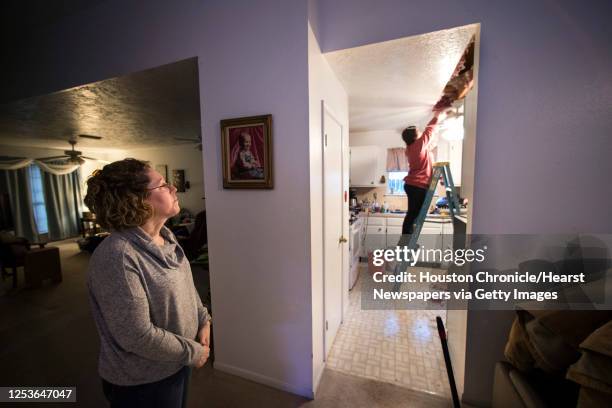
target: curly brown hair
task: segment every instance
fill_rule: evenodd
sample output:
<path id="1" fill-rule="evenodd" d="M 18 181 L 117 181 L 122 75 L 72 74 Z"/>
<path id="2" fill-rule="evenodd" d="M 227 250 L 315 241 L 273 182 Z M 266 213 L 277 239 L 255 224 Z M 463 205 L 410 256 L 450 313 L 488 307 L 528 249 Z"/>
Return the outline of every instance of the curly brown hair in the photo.
<path id="1" fill-rule="evenodd" d="M 147 174 L 150 166 L 147 162 L 131 158 L 128 158 L 105 165 L 101 170 L 94 171 L 87 181 L 87 193 L 84 201 L 91 211 L 96 214 L 96 218 L 101 227 L 119 230 L 142 225 L 153 213 L 153 209 L 145 200 L 149 193 L 148 186 L 150 180 Z"/>

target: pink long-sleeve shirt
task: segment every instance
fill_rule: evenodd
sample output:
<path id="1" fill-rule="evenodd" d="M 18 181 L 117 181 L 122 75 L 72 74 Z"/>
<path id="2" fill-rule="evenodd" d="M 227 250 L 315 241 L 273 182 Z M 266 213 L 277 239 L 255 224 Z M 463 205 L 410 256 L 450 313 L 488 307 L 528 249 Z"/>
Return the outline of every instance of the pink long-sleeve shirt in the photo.
<path id="1" fill-rule="evenodd" d="M 432 161 L 428 147 L 433 132 L 438 120 L 435 116 L 427 125 L 421 136 L 408 146 L 405 151 L 409 166 L 409 173 L 404 179 L 405 183 L 413 186 L 428 189 L 432 173 Z"/>

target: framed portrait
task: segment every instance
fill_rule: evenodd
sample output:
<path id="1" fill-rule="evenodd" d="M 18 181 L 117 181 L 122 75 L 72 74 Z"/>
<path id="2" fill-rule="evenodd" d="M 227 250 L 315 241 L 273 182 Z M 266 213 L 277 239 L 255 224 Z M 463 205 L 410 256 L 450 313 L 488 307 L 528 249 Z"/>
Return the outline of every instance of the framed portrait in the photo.
<path id="1" fill-rule="evenodd" d="M 242 188 L 269 189 L 273 188 L 272 145 L 272 115 L 266 115 L 222 120 L 221 125 L 223 188 Z"/>

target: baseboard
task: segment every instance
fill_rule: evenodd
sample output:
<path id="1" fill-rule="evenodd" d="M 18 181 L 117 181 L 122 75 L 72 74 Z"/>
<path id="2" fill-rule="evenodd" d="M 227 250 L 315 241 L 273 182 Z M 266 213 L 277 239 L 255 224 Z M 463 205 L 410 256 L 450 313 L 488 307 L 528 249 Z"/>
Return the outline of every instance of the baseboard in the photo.
<path id="1" fill-rule="evenodd" d="M 323 362 L 323 363 L 319 372 L 315 374 L 314 382 L 313 387 L 313 399 L 316 398 L 317 393 L 320 383 L 322 376 L 326 366 L 326 362 Z"/>
<path id="2" fill-rule="evenodd" d="M 256 373 L 251 371 L 236 367 L 216 361 L 214 363 L 214 369 L 244 378 L 265 385 L 288 392 L 302 396 L 310 399 L 314 399 L 314 394 L 312 390 L 289 384 L 279 380 Z"/>

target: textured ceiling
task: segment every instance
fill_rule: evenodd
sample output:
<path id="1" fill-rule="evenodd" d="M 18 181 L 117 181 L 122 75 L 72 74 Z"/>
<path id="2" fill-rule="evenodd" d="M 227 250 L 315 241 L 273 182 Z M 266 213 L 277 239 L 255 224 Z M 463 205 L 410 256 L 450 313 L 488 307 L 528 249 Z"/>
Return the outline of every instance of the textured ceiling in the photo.
<path id="1" fill-rule="evenodd" d="M 142 146 L 160 146 L 180 143 L 174 137 L 198 139 L 200 134 L 200 114 L 197 60 L 192 58 L 163 66 L 46 95 L 29 98 L 0 106 L 0 144 L 11 145 L 26 145 L 42 147 L 69 148 L 67 140 L 79 134 L 103 136 L 103 140 L 95 140 L 79 138 L 77 147 L 128 148 Z"/>
<path id="2" fill-rule="evenodd" d="M 475 25 L 462 27 L 332 52 L 324 54 L 330 65 L 349 95 L 349 123 L 351 132 L 385 130 L 400 130 L 409 125 L 424 126 L 431 116 L 431 109 L 439 98 L 476 29 Z"/>

